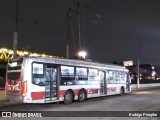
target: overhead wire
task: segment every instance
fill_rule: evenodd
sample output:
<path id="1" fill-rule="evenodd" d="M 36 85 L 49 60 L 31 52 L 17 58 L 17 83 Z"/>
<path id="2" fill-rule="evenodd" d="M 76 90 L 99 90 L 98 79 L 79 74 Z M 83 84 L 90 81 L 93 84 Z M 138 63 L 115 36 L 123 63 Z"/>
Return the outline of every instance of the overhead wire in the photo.
<path id="1" fill-rule="evenodd" d="M 55 29 L 52 27 L 45 25 L 43 24 L 45 23 L 41 23 L 46 19 L 50 19 L 48 18 L 46 18 L 39 20 L 32 20 L 29 18 L 23 16 L 23 19 L 21 16 L 20 19 L 19 24 L 29 24 L 40 27 L 44 29 L 50 30 L 54 31 L 55 34 L 60 34 L 64 36 L 66 35 L 65 33 L 56 29 Z M 80 37 L 79 45 L 80 44 L 82 44 L 83 49 L 86 45 L 86 41 L 85 37 L 86 35 L 85 36 L 86 33 L 85 24 L 86 18 L 84 17 L 86 17 L 85 13 L 83 13 L 82 20 L 83 21 L 79 23 L 82 24 L 82 29 L 80 29 L 80 33 L 82 30 L 82 35 L 81 33 L 79 37 Z M 84 12 L 87 10 L 85 9 L 92 5 L 97 1 L 99 0 L 94 0 L 87 4 L 85 4 L 85 0 L 83 3 L 83 0 L 82 1 L 82 5 L 79 5 L 78 7 L 78 4 L 77 4 L 78 8 L 77 7 L 79 13 L 82 10 L 84 10 Z M 71 24 L 72 31 L 72 35 L 74 47 L 75 49 L 75 37 L 76 37 L 74 32 L 75 32 L 73 25 L 73 21 L 71 22 L 72 26 Z M 61 13 L 57 14 L 59 15 L 54 16 L 54 18 L 49 18 L 51 19 L 53 20 L 51 21 L 58 19 L 58 18 L 67 14 L 67 12 L 63 12 Z M 6 15 L 0 14 L 0 16 L 8 19 L 13 20 L 13 18 L 9 17 L 12 15 Z M 75 10 L 70 11 L 73 12 L 70 14 L 75 14 L 77 12 L 76 8 Z M 78 3 L 79 0 L 74 0 L 74 4 L 75 3 Z M 61 4 L 63 3 L 58 1 L 59 4 Z M 81 42 L 81 38 L 82 36 L 83 40 Z M 73 20 L 73 15 L 72 18 Z M 57 2 L 56 0 L 55 2 Z"/>

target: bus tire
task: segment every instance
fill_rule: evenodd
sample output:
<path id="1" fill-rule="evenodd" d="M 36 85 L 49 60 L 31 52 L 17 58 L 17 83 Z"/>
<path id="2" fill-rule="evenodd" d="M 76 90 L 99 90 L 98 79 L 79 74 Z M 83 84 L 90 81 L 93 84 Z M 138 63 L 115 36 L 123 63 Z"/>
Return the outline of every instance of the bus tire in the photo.
<path id="1" fill-rule="evenodd" d="M 86 91 L 83 89 L 82 88 L 79 92 L 78 97 L 78 101 L 80 102 L 82 102 L 86 101 L 87 95 Z"/>
<path id="2" fill-rule="evenodd" d="M 69 91 L 66 91 L 64 98 L 64 104 L 71 104 L 73 101 L 73 92 L 72 94 L 71 90 L 67 90 Z"/>
<path id="3" fill-rule="evenodd" d="M 121 87 L 120 92 L 119 96 L 120 95 L 121 96 L 125 93 L 124 88 L 125 87 Z"/>

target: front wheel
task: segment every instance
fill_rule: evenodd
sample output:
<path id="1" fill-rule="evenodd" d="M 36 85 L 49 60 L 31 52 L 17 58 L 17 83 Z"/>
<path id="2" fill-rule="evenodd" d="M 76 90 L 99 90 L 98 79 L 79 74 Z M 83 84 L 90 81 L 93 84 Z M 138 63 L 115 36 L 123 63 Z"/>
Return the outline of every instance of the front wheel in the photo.
<path id="1" fill-rule="evenodd" d="M 71 104 L 73 101 L 73 93 L 69 90 L 65 93 L 64 100 L 64 104 Z"/>
<path id="2" fill-rule="evenodd" d="M 121 87 L 120 91 L 120 95 L 123 95 L 125 92 L 123 87 Z"/>

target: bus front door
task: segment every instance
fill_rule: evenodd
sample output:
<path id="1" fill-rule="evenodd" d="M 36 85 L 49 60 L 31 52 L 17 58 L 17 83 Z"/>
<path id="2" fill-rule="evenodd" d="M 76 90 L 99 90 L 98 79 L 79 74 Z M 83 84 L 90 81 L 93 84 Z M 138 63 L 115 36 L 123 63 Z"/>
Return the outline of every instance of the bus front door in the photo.
<path id="1" fill-rule="evenodd" d="M 46 94 L 45 99 L 46 97 L 46 101 L 53 101 L 58 99 L 57 88 L 57 83 L 58 79 L 57 74 L 57 67 L 55 67 L 47 65 L 46 68 L 45 72 L 46 70 L 45 80 L 46 78 L 46 85 L 45 89 L 46 93 L 45 91 Z"/>

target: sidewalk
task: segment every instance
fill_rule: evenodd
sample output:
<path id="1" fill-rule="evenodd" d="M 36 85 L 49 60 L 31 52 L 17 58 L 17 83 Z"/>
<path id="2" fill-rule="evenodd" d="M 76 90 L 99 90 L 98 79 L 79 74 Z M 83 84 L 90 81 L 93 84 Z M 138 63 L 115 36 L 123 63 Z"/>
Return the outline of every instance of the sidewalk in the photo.
<path id="1" fill-rule="evenodd" d="M 160 86 L 153 86 L 149 87 L 145 87 L 137 88 L 132 88 L 132 91 L 144 90 L 151 89 L 155 89 L 160 88 Z"/>
<path id="2" fill-rule="evenodd" d="M 0 90 L 0 101 L 2 101 L 6 100 L 6 98 L 4 90 Z"/>
<path id="3" fill-rule="evenodd" d="M 0 90 L 0 107 L 6 106 L 7 108 L 7 106 L 16 104 L 16 102 L 12 102 L 8 99 L 7 98 L 5 94 L 4 90 Z"/>
<path id="4" fill-rule="evenodd" d="M 6 98 L 4 90 L 0 90 L 0 107 L 6 107 L 10 105 L 19 104 L 15 102 L 12 102 Z M 160 88 L 160 87 L 157 86 L 153 87 L 154 86 L 150 87 L 136 88 L 132 89 L 132 91 L 145 90 L 149 89 L 153 89 Z"/>

